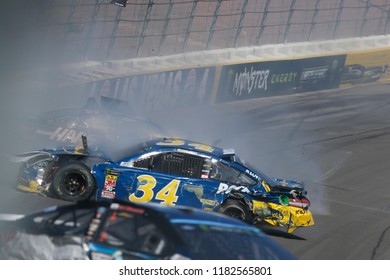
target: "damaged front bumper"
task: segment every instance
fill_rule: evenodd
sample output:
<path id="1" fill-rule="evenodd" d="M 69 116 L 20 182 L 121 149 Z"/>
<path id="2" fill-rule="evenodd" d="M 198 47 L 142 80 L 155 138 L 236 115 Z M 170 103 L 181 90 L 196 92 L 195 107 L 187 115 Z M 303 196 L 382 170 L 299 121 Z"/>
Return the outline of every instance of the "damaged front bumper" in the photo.
<path id="1" fill-rule="evenodd" d="M 11 159 L 13 162 L 21 164 L 18 175 L 17 180 L 17 184 L 16 189 L 21 191 L 26 192 L 47 196 L 49 188 L 49 184 L 46 184 L 46 172 L 50 169 L 49 164 L 57 159 L 55 156 L 47 152 L 33 151 L 35 152 L 31 152 L 15 156 L 14 155 Z"/>
<path id="2" fill-rule="evenodd" d="M 287 232 L 292 233 L 296 229 L 302 227 L 314 226 L 314 220 L 312 214 L 309 210 L 293 206 L 286 205 L 282 205 L 270 202 L 265 202 L 253 200 L 252 203 L 253 207 L 252 211 L 255 217 L 255 221 L 262 221 L 267 223 L 273 226 L 287 227 Z"/>

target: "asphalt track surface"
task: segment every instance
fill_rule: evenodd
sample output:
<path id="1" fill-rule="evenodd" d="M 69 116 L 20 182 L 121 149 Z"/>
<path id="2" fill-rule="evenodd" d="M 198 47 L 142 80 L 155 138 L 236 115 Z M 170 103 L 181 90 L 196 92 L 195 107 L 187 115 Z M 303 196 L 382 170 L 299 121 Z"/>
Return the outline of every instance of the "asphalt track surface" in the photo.
<path id="1" fill-rule="evenodd" d="M 312 204 L 315 226 L 299 229 L 292 234 L 287 234 L 284 229 L 266 228 L 268 234 L 300 259 L 307 260 L 352 260 L 390 259 L 390 84 L 375 84 L 343 89 L 259 99 L 219 105 L 209 108 L 194 108 L 183 110 L 173 110 L 154 116 L 167 131 L 177 136 L 205 142 L 214 141 L 223 147 L 234 147 L 239 155 L 272 176 L 305 181 Z M 7 164 L 3 157 L 0 181 L 1 192 L 0 201 L 0 213 L 24 214 L 51 205 L 64 203 L 56 200 L 17 192 L 11 188 L 15 180 L 13 166 Z"/>

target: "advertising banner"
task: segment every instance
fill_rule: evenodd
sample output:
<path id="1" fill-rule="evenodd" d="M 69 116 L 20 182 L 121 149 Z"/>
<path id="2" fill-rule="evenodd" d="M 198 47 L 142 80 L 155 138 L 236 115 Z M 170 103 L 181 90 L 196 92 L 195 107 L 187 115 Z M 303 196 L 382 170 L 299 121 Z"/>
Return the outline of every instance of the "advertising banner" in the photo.
<path id="1" fill-rule="evenodd" d="M 215 103 L 234 101 L 254 98 L 274 96 L 309 91 L 313 91 L 338 87 L 340 83 L 340 77 L 345 61 L 345 55 L 337 55 L 333 56 L 327 56 L 287 60 L 238 64 L 226 65 L 222 67 L 220 80 Z"/>
<path id="2" fill-rule="evenodd" d="M 89 92 L 89 96 L 97 97 L 106 96 L 127 102 L 133 111 L 137 113 L 147 112 L 179 106 L 205 104 L 209 102 L 211 91 L 214 83 L 215 71 L 215 67 L 202 67 L 198 68 L 181 69 L 154 73 L 148 73 L 104 80 L 91 83 L 86 86 L 85 90 Z"/>
<path id="3" fill-rule="evenodd" d="M 390 78 L 388 71 L 388 65 L 390 65 L 390 49 L 379 49 L 381 50 L 376 50 L 361 52 L 351 53 L 347 54 L 345 65 L 343 69 L 341 81 L 341 85 L 347 85 L 360 84 L 372 82 L 389 80 Z"/>

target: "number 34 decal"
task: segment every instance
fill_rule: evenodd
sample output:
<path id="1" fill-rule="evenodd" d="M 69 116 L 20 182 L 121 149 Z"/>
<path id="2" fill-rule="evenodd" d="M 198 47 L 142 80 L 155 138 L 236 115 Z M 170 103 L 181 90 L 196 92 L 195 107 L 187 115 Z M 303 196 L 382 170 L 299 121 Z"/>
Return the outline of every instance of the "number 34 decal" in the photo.
<path id="1" fill-rule="evenodd" d="M 178 187 L 180 183 L 180 180 L 173 180 L 156 193 L 155 194 L 154 188 L 156 187 L 157 183 L 156 179 L 149 175 L 141 175 L 137 177 L 138 183 L 139 184 L 137 189 L 134 193 L 129 196 L 129 200 L 133 202 L 143 203 L 150 202 L 153 198 L 162 202 L 160 203 L 162 204 L 174 206 L 178 199 L 178 196 L 176 195 Z"/>

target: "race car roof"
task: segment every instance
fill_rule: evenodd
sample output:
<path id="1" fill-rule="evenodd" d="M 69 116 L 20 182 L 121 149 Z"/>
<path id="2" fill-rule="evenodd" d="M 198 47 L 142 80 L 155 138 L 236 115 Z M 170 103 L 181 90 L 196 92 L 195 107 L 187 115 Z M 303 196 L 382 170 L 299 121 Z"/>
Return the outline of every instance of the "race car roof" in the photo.
<path id="1" fill-rule="evenodd" d="M 174 138 L 158 138 L 148 142 L 148 146 L 149 146 L 151 150 L 159 150 L 163 148 L 183 149 L 188 150 L 195 152 L 198 152 L 215 156 L 220 157 L 234 156 L 234 149 L 223 149 L 213 146 L 193 141 L 189 140 L 180 139 Z"/>

